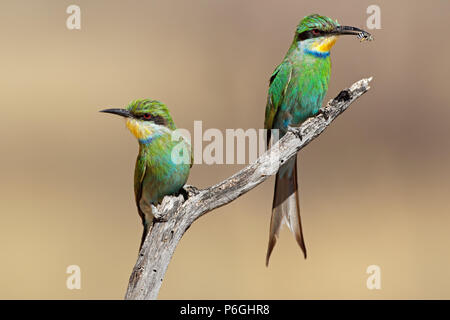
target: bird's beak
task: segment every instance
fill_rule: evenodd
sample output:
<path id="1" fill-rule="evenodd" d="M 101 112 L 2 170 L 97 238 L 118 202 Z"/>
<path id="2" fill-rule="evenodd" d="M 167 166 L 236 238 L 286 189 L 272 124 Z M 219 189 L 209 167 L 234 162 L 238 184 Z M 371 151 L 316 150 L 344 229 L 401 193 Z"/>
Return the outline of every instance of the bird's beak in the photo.
<path id="1" fill-rule="evenodd" d="M 366 31 L 355 27 L 349 26 L 338 26 L 330 33 L 337 35 L 357 35 L 360 37 L 368 40 L 372 40 L 372 35 Z"/>
<path id="2" fill-rule="evenodd" d="M 112 108 L 113 109 L 108 109 L 102 110 L 99 112 L 115 114 L 124 117 L 131 117 L 131 113 L 126 109 Z"/>

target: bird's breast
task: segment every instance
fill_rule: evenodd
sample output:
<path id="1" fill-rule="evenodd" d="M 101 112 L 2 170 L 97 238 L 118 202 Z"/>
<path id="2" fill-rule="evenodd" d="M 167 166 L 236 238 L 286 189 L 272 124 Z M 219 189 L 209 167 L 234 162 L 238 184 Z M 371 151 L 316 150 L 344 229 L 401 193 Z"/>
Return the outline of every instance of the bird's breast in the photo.
<path id="1" fill-rule="evenodd" d="M 152 143 L 141 148 L 140 157 L 144 158 L 147 167 L 145 177 L 143 181 L 143 196 L 147 202 L 152 203 L 159 202 L 165 195 L 175 193 L 186 183 L 190 169 L 190 145 L 184 142 L 184 140 L 176 141 L 171 141 L 169 137 L 161 137 L 152 142 Z"/>
<path id="2" fill-rule="evenodd" d="M 322 105 L 323 100 L 327 92 L 330 74 L 330 59 L 314 58 L 310 61 L 298 67 L 297 71 L 290 85 L 292 87 L 286 97 L 285 102 L 288 112 L 289 122 L 290 126 L 299 125 L 308 118 L 316 114 Z M 285 123 L 288 119 L 284 119 Z"/>

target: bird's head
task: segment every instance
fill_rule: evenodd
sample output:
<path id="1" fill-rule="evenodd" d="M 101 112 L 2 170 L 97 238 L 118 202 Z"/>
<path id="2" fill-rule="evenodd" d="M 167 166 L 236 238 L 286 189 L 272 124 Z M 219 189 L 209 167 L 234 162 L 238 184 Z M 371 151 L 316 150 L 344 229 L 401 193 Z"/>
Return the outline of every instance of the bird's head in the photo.
<path id="1" fill-rule="evenodd" d="M 337 22 L 328 17 L 316 14 L 312 14 L 303 18 L 297 27 L 294 39 L 294 45 L 302 45 L 306 52 L 318 56 L 325 57 L 329 55 L 330 50 L 336 42 L 339 35 L 355 35 L 362 40 L 372 40 L 372 36 L 367 32 L 359 28 L 348 26 L 342 26 Z"/>
<path id="2" fill-rule="evenodd" d="M 120 109 L 115 108 L 102 110 L 101 112 L 115 114 L 126 118 L 126 126 L 141 143 L 148 143 L 157 136 L 172 131 L 176 129 L 175 125 L 170 115 L 168 108 L 162 103 L 156 100 L 144 99 L 140 99 L 131 102 L 126 108 Z"/>

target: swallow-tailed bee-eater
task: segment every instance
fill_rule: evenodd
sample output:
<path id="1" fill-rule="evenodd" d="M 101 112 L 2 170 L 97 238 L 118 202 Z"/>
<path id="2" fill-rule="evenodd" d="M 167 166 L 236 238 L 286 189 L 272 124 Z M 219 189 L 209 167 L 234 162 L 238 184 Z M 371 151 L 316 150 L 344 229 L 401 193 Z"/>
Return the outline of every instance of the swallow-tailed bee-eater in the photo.
<path id="1" fill-rule="evenodd" d="M 106 109 L 101 112 L 116 114 L 125 118 L 127 127 L 137 139 L 139 144 L 139 151 L 136 163 L 134 177 L 134 189 L 136 206 L 143 223 L 144 229 L 141 241 L 141 246 L 153 221 L 152 205 L 158 205 L 166 195 L 177 194 L 186 183 L 192 163 L 192 155 L 190 142 L 180 135 L 172 135 L 176 129 L 175 124 L 170 115 L 168 108 L 161 102 L 148 99 L 134 100 L 125 109 Z"/>
<path id="2" fill-rule="evenodd" d="M 340 25 L 335 21 L 325 16 L 314 14 L 305 17 L 301 20 L 295 31 L 294 39 L 283 60 L 270 77 L 270 83 L 265 114 L 265 129 L 268 129 L 267 140 L 269 146 L 273 145 L 277 139 L 282 137 L 286 134 L 289 127 L 299 126 L 308 118 L 318 113 L 328 88 L 331 67 L 330 56 L 330 51 L 340 35 L 355 35 L 362 40 L 372 40 L 371 35 L 365 31 L 354 27 Z M 266 263 L 268 265 L 271 254 L 276 242 L 281 227 L 284 221 L 295 237 L 306 259 L 307 253 L 301 224 L 297 177 L 297 158 L 296 156 L 281 166 L 276 176 Z M 277 135 L 270 132 L 275 129 L 279 130 Z"/>

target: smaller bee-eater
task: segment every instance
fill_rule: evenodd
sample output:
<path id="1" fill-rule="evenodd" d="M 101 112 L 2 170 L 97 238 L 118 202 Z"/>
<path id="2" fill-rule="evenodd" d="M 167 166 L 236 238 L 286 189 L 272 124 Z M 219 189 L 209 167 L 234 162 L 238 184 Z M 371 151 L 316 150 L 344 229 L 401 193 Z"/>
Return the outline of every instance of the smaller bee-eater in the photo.
<path id="1" fill-rule="evenodd" d="M 362 40 L 372 40 L 371 35 L 365 31 L 351 26 L 342 26 L 335 21 L 325 16 L 315 14 L 304 17 L 296 28 L 293 41 L 281 64 L 276 68 L 271 77 L 265 113 L 265 127 L 268 131 L 267 144 L 272 145 L 276 142 L 275 137 L 283 137 L 290 126 L 299 126 L 308 118 L 317 114 L 322 105 L 323 100 L 327 91 L 331 70 L 330 51 L 340 35 L 355 35 Z M 276 176 L 266 263 L 267 266 L 276 241 L 281 227 L 284 221 L 293 233 L 306 259 L 307 254 L 301 225 L 297 178 L 297 157 L 293 157 L 280 168 Z M 279 135 L 271 135 L 271 130 L 279 130 Z"/>
<path id="2" fill-rule="evenodd" d="M 105 109 L 100 112 L 115 114 L 126 118 L 126 126 L 137 139 L 139 143 L 139 151 L 136 163 L 134 177 L 134 189 L 136 205 L 144 227 L 141 243 L 141 247 L 154 218 L 152 211 L 152 205 L 158 205 L 166 195 L 178 193 L 187 181 L 192 163 L 191 143 L 178 134 L 173 136 L 176 127 L 167 107 L 159 101 L 147 99 L 133 100 L 125 109 Z"/>

